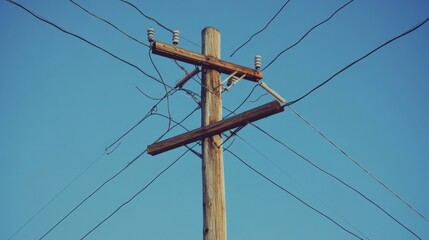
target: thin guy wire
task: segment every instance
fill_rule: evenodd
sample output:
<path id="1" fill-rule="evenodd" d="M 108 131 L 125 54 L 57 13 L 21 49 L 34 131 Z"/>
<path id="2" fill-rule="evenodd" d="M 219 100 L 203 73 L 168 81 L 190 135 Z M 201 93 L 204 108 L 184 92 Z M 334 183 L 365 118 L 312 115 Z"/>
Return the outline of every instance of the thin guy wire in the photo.
<path id="1" fill-rule="evenodd" d="M 244 43 L 235 50 L 233 52 L 230 56 L 231 57 L 240 49 L 243 47 L 252 40 L 252 38 L 260 33 L 266 29 L 269 25 L 280 13 L 286 6 L 290 1 L 291 0 L 287 0 L 283 5 L 278 11 L 270 20 L 262 29 L 255 33 Z"/>
<path id="2" fill-rule="evenodd" d="M 139 67 L 136 65 L 122 58 L 121 58 L 105 49 L 86 39 L 61 27 L 54 23 L 37 15 L 22 5 L 18 3 L 11 0 L 5 0 L 19 7 L 24 10 L 30 14 L 34 17 L 56 28 L 64 33 L 65 33 L 79 39 L 96 48 L 102 51 L 116 59 L 134 68 L 146 76 L 152 79 L 161 84 L 164 84 L 160 80 L 148 74 Z M 166 86 L 171 89 L 172 89 L 172 87 L 168 85 Z"/>
<path id="3" fill-rule="evenodd" d="M 140 44 L 150 48 L 151 47 L 147 44 L 139 40 L 127 33 L 123 30 L 118 27 L 109 21 L 98 16 L 85 8 L 81 5 L 72 0 L 69 0 L 69 1 L 90 15 L 106 23 L 132 40 Z"/>
<path id="4" fill-rule="evenodd" d="M 15 236 L 27 225 L 31 222 L 42 212 L 53 202 L 63 193 L 78 179 L 84 174 L 95 164 L 107 153 L 105 152 L 104 152 L 100 155 L 94 160 L 84 169 L 77 175 L 66 185 L 52 198 L 43 206 L 35 213 L 22 225 L 8 238 L 8 240 L 12 239 Z"/>
<path id="5" fill-rule="evenodd" d="M 354 234 L 346 229 L 330 218 L 326 215 L 309 205 L 299 199 L 297 200 L 299 200 L 312 209 L 326 217 L 335 223 L 343 229 L 348 232 L 352 234 L 360 239 L 363 239 L 358 236 Z M 180 123 L 178 123 L 175 121 L 174 120 L 172 121 L 178 124 L 176 125 L 178 125 L 188 131 L 190 130 L 188 129 Z M 229 147 L 234 143 L 232 142 L 228 147 L 224 148 L 224 150 L 229 152 L 234 155 L 229 149 Z M 160 114 L 155 114 L 161 116 L 165 118 L 167 118 L 167 116 Z M 366 238 L 367 238 L 365 235 L 358 230 L 357 231 L 361 234 Z M 280 186 L 283 190 L 285 190 L 290 194 L 291 194 L 291 193 L 286 190 L 287 189 L 284 189 Z M 273 183 L 277 186 L 280 187 L 276 183 L 272 182 Z M 292 194 L 292 195 L 293 196 L 296 198 L 296 196 Z M 350 226 L 351 224 L 346 221 Z M 251 166 L 249 165 L 248 165 L 245 163 L 247 166 Z M 351 227 L 355 229 L 353 226 Z M 270 179 L 266 179 L 269 180 L 270 182 Z"/>
<path id="6" fill-rule="evenodd" d="M 129 2 L 124 0 L 119 0 L 122 2 L 129 5 L 135 9 L 143 16 L 148 19 L 152 21 L 162 28 L 170 32 L 171 33 L 173 33 L 173 30 L 160 23 L 160 22 L 153 18 L 147 15 L 141 11 L 138 7 L 133 4 Z M 191 40 L 186 38 L 183 36 L 181 36 L 181 38 L 195 45 L 196 46 L 201 47 L 200 45 L 196 43 Z"/>
<path id="7" fill-rule="evenodd" d="M 297 45 L 311 32 L 318 27 L 329 21 L 332 17 L 348 5 L 355 0 L 350 0 L 350 1 L 343 5 L 339 8 L 326 19 L 319 23 L 314 26 L 305 33 L 299 40 L 282 51 L 272 60 L 261 70 L 263 71 L 265 70 L 273 63 L 284 53 Z"/>
<path id="8" fill-rule="evenodd" d="M 38 239 L 40 240 L 44 238 L 46 236 L 62 222 L 70 215 L 75 211 L 85 202 L 96 193 L 105 185 L 109 182 L 114 179 L 124 171 L 132 164 L 144 154 L 147 152 L 147 148 L 130 161 L 129 161 L 127 165 L 121 169 L 111 177 L 104 182 L 95 190 L 84 199 L 70 211 L 52 227 L 41 237 Z M 178 125 L 179 124 L 177 124 L 163 133 L 155 142 L 159 141 L 162 138 L 170 131 Z M 183 121 L 191 115 L 188 115 Z"/>
<path id="9" fill-rule="evenodd" d="M 137 155 L 132 161 L 128 162 L 128 164 L 119 171 L 100 185 L 99 187 L 86 197 L 77 205 L 62 218 L 53 226 L 39 238 L 39 240 L 43 239 L 46 236 L 60 224 L 70 215 L 75 211 L 85 202 L 96 193 L 105 185 L 115 178 L 124 171 L 139 158 L 144 154 L 145 154 L 147 150 L 144 150 L 144 151 Z"/>
<path id="10" fill-rule="evenodd" d="M 398 194 L 394 191 L 381 180 L 367 169 L 361 164 L 356 160 L 352 158 L 350 154 L 349 154 L 343 149 L 329 138 L 320 130 L 313 125 L 294 109 L 290 106 L 288 107 L 302 120 L 309 126 L 325 139 L 328 142 L 338 150 L 356 165 L 368 175 L 380 184 L 387 190 L 397 198 L 409 208 L 421 217 L 428 222 L 429 222 L 428 218 L 427 218 L 410 204 L 406 201 Z"/>
<path id="11" fill-rule="evenodd" d="M 421 239 L 417 234 L 393 216 L 382 207 L 368 197 L 358 190 L 339 178 L 331 173 L 322 168 L 301 154 L 270 134 L 266 131 L 256 125 L 252 123 L 249 123 L 254 127 L 262 132 L 266 135 L 286 148 L 317 169 L 327 175 L 333 178 L 362 197 L 380 210 L 410 233 L 416 237 L 417 239 Z"/>
<path id="12" fill-rule="evenodd" d="M 429 17 L 427 17 L 427 18 L 418 24 L 414 27 L 399 35 L 392 38 L 369 52 L 346 66 L 337 72 L 329 78 L 317 86 L 315 87 L 305 94 L 297 99 L 287 103 L 283 105 L 285 106 L 289 106 L 294 104 L 300 101 L 321 87 L 332 80 L 335 77 L 344 71 L 362 60 L 371 55 L 375 52 L 391 43 L 400 38 L 405 36 L 421 27 L 428 21 L 429 21 Z"/>
<path id="13" fill-rule="evenodd" d="M 281 167 L 278 165 L 271 159 L 266 155 L 263 153 L 248 141 L 239 135 L 237 133 L 236 136 L 250 147 L 260 155 L 267 160 L 275 167 L 278 169 L 284 174 L 290 178 L 294 181 L 298 183 L 299 186 L 314 197 L 317 198 L 317 197 L 308 190 L 301 184 L 288 173 Z M 368 237 L 358 229 L 352 225 L 352 224 L 342 217 L 340 215 L 340 218 L 344 221 L 351 227 L 358 232 L 366 239 L 368 239 Z M 325 207 L 330 208 L 331 211 L 333 211 L 327 204 L 320 200 L 319 200 Z M 339 215 L 338 212 L 337 215 Z"/>
<path id="14" fill-rule="evenodd" d="M 144 191 L 150 186 L 163 174 L 180 160 L 183 156 L 187 154 L 190 150 L 188 149 L 180 156 L 165 168 L 160 172 L 148 183 L 130 198 L 119 206 L 110 214 L 88 232 L 81 238 L 81 240 L 86 238 L 88 236 L 110 218 L 114 215 L 123 207 L 128 204 L 135 198 Z"/>
<path id="15" fill-rule="evenodd" d="M 291 196 L 303 204 L 319 214 L 325 218 L 339 227 L 346 232 L 359 239 L 363 240 L 362 238 L 354 233 L 347 229 L 336 221 L 324 213 L 297 196 L 274 181 L 256 169 L 230 150 L 226 149 L 227 153 L 228 152 L 241 162 L 247 167 L 272 184 L 278 188 Z"/>

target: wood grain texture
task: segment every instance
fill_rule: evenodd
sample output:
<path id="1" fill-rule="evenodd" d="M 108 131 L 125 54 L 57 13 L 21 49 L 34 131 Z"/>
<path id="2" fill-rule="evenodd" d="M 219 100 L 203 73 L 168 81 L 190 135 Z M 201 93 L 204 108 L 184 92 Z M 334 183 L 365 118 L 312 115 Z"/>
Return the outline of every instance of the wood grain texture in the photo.
<path id="1" fill-rule="evenodd" d="M 278 113 L 284 111 L 284 109 L 277 101 L 273 101 L 255 108 L 236 115 L 232 117 L 218 121 L 191 131 L 173 137 L 148 146 L 148 153 L 152 155 L 156 155 L 175 148 L 203 139 L 203 138 L 213 136 L 229 130 L 270 116 Z"/>
<path id="2" fill-rule="evenodd" d="M 174 59 L 195 65 L 201 66 L 216 70 L 222 73 L 230 75 L 237 70 L 237 76 L 240 77 L 244 74 L 246 74 L 245 79 L 256 82 L 263 78 L 263 74 L 261 71 L 225 61 L 222 60 L 215 56 L 197 53 L 188 50 L 164 43 L 157 41 L 152 44 L 152 53 Z"/>

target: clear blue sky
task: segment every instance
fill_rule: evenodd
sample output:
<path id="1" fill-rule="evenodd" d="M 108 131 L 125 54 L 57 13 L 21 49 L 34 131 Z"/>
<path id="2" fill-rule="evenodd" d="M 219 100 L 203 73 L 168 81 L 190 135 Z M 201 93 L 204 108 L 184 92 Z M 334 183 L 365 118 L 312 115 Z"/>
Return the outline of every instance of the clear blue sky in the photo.
<path id="1" fill-rule="evenodd" d="M 143 117 L 156 102 L 140 94 L 135 85 L 155 98 L 163 95 L 164 87 L 134 69 L 101 51 L 40 21 L 21 9 L 5 1 L 0 1 L 0 239 L 7 239 L 102 153 L 104 149 Z M 427 24 L 414 32 L 392 43 L 344 72 L 293 107 L 375 175 L 424 215 L 429 217 L 429 107 L 429 28 Z M 183 37 L 197 44 L 181 38 L 180 46 L 198 52 L 203 27 L 211 26 L 218 28 L 222 35 L 222 58 L 252 68 L 254 54 L 262 55 L 263 67 L 281 51 L 296 41 L 310 28 L 329 16 L 346 1 L 317 1 L 311 0 L 291 1 L 266 30 L 230 58 L 230 54 L 252 34 L 262 28 L 285 1 L 133 1 L 143 12 L 170 28 L 180 30 Z M 297 98 L 348 64 L 384 42 L 414 26 L 429 16 L 429 2 L 422 0 L 368 1 L 355 1 L 310 34 L 297 46 L 284 54 L 264 72 L 264 81 L 289 101 Z M 249 144 L 236 137 L 230 149 L 268 177 L 364 239 L 416 239 L 413 235 L 359 195 L 335 181 L 251 126 L 238 132 Z M 230 154 L 224 152 L 228 239 L 356 239 L 332 223 L 248 169 Z M 146 190 L 89 235 L 87 239 L 202 239 L 202 207 L 201 160 L 189 153 Z M 287 108 L 284 113 L 259 121 L 259 126 L 320 166 L 359 190 L 423 239 L 429 239 L 429 223 L 412 211 L 309 127 Z M 38 239 L 78 203 L 140 153 L 166 130 L 169 121 L 153 115 L 127 135 L 113 153 L 102 157 L 18 233 L 13 239 Z M 119 176 L 107 184 L 50 233 L 44 239 L 79 239 L 146 184 L 157 174 L 187 149 L 183 147 L 155 157 L 144 155 Z M 87 14 L 68 1 L 19 1 L 25 6 L 62 27 L 81 36 L 138 66 L 153 76 L 158 76 L 149 60 L 147 48 L 131 40 L 101 21 Z M 142 16 L 134 9 L 118 0 L 99 1 L 77 1 L 96 14 L 107 19 L 141 41 L 146 42 L 146 29 L 153 26 L 157 40 L 171 42 L 171 34 Z M 256 83 L 241 81 L 224 95 L 224 106 L 233 109 L 243 101 Z M 176 93 L 170 100 L 172 118 L 179 120 L 196 108 L 195 102 L 184 94 Z M 152 56 L 166 83 L 171 85 L 184 74 L 175 63 L 163 57 Z M 183 124 L 190 129 L 199 127 L 200 117 L 198 111 Z M 257 103 L 247 102 L 237 112 L 255 107 L 272 100 L 270 96 L 264 96 Z M 258 87 L 249 100 L 256 100 L 264 91 Z M 201 90 L 197 82 L 185 86 L 197 93 Z M 158 108 L 158 113 L 167 114 L 165 100 Z M 183 133 L 183 129 L 175 128 L 167 137 Z M 182 64 L 190 71 L 193 66 Z"/>

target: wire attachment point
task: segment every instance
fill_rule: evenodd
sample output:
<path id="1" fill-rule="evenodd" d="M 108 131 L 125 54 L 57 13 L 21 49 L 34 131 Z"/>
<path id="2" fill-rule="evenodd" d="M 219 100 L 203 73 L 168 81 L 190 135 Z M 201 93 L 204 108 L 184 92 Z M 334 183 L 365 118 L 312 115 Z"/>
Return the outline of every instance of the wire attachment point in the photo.
<path id="1" fill-rule="evenodd" d="M 151 44 L 155 41 L 154 34 L 154 29 L 152 28 L 148 28 L 147 33 L 147 35 L 149 43 L 151 43 Z"/>
<path id="2" fill-rule="evenodd" d="M 180 31 L 178 30 L 174 30 L 173 33 L 173 45 L 177 46 L 179 43 L 179 39 Z"/>

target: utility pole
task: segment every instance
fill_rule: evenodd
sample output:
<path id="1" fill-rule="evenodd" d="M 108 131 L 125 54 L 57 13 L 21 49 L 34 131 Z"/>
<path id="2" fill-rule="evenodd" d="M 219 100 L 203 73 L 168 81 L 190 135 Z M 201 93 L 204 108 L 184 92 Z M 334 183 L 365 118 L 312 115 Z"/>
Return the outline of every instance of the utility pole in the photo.
<path id="1" fill-rule="evenodd" d="M 202 144 L 202 175 L 203 197 L 203 240 L 226 240 L 226 206 L 225 201 L 224 176 L 222 138 L 222 134 L 217 134 L 203 139 Z M 222 98 L 221 77 L 220 73 L 216 70 L 204 67 L 202 69 L 202 86 L 201 90 L 202 102 L 202 128 L 216 122 L 222 120 Z M 202 30 L 202 54 L 208 56 L 220 59 L 220 32 L 216 29 L 209 27 Z"/>
<path id="2" fill-rule="evenodd" d="M 241 127 L 247 124 L 284 111 L 282 104 L 285 100 L 260 80 L 264 77 L 260 70 L 260 56 L 255 57 L 255 69 L 224 61 L 220 59 L 220 33 L 216 28 L 208 27 L 202 30 L 202 54 L 177 47 L 179 40 L 178 31 L 173 32 L 173 42 L 174 46 L 160 42 L 154 40 L 154 29 L 148 29 L 148 39 L 151 44 L 152 53 L 202 67 L 201 99 L 202 115 L 201 127 L 196 129 L 159 142 L 148 145 L 147 152 L 153 156 L 175 148 L 200 140 L 202 141 L 202 169 L 203 203 L 203 240 L 226 240 L 226 207 L 225 200 L 222 137 L 223 132 L 234 128 Z M 225 119 L 222 116 L 222 97 L 223 85 L 221 79 L 221 73 L 229 75 L 228 79 L 241 76 L 238 80 L 245 79 L 257 83 L 271 94 L 278 100 L 274 101 Z M 176 83 L 176 88 L 180 88 L 191 78 L 191 74 L 199 73 L 197 68 Z M 228 87 L 235 85 L 227 83 Z"/>

